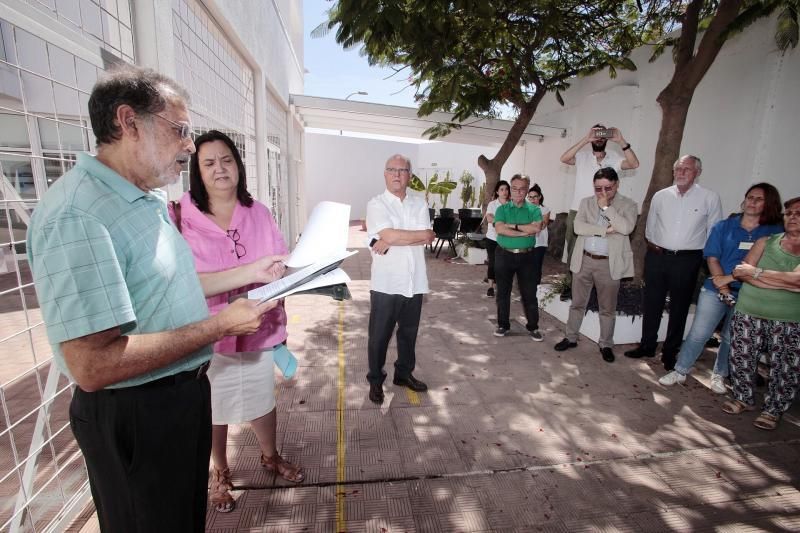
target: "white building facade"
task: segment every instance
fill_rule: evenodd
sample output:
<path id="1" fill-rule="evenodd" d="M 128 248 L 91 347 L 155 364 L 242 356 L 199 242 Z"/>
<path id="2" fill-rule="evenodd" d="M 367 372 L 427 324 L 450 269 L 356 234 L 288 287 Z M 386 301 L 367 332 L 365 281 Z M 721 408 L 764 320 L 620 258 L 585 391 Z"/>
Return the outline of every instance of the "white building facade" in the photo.
<path id="1" fill-rule="evenodd" d="M 62 526 L 84 507 L 90 496 L 84 464 L 68 426 L 69 382 L 55 370 L 24 254 L 25 233 L 30 214 L 49 186 L 73 166 L 78 152 L 95 150 L 86 104 L 93 85 L 103 71 L 120 62 L 150 67 L 176 79 L 191 95 L 190 113 L 196 134 L 215 128 L 232 136 L 243 155 L 250 193 L 271 208 L 288 242 L 293 242 L 300 223 L 298 176 L 302 173 L 303 130 L 290 111 L 289 94 L 303 92 L 302 2 L 282 0 L 246 3 L 227 0 L 0 0 L 0 270 L 0 491 L 0 531 L 42 531 Z M 188 175 L 169 189 L 172 199 L 188 188 Z"/>

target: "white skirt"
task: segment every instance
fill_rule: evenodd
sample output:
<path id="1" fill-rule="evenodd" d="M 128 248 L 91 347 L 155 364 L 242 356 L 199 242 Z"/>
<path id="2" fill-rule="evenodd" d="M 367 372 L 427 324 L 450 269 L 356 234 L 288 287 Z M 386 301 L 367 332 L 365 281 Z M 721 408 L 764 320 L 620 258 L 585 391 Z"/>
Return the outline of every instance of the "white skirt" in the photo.
<path id="1" fill-rule="evenodd" d="M 237 424 L 252 421 L 270 412 L 275 408 L 274 379 L 274 366 L 272 349 L 258 352 L 243 352 L 231 355 L 213 354 L 207 373 L 211 387 L 212 422 L 215 425 Z"/>

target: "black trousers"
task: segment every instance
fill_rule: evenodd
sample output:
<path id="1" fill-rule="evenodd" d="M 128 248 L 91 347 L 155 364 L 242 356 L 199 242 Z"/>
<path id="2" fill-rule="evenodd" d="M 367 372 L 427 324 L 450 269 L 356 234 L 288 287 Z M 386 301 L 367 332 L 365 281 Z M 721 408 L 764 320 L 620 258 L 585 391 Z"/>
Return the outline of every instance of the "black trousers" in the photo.
<path id="1" fill-rule="evenodd" d="M 395 363 L 394 377 L 402 379 L 408 377 L 415 368 L 415 347 L 421 314 L 423 294 L 416 294 L 409 298 L 401 295 L 388 294 L 370 290 L 370 313 L 368 329 L 368 355 L 369 371 L 366 377 L 370 384 L 382 385 L 387 373 L 383 369 L 390 340 L 396 326 L 398 358 Z"/>
<path id="2" fill-rule="evenodd" d="M 211 421 L 210 388 L 207 377 L 203 375 L 172 384 L 150 384 L 122 389 L 107 389 L 89 393 L 76 387 L 70 407 L 70 425 L 85 459 L 92 493 L 102 531 L 116 533 L 201 532 L 205 530 L 209 462 L 211 445 Z"/>
<path id="3" fill-rule="evenodd" d="M 649 249 L 645 256 L 644 279 L 645 283 L 644 298 L 644 310 L 641 345 L 643 349 L 654 351 L 657 345 L 657 337 L 667 293 L 670 297 L 670 306 L 668 328 L 661 352 L 667 357 L 675 357 L 680 350 L 687 317 L 699 270 L 703 260 L 702 249 L 681 255 L 658 254 Z"/>
<path id="4" fill-rule="evenodd" d="M 542 272 L 544 259 L 547 252 L 547 246 L 540 246 L 533 249 L 534 262 L 536 268 L 535 272 L 536 272 L 535 282 L 537 286 L 541 283 Z M 537 300 L 537 307 L 538 305 L 538 298 Z"/>
<path id="5" fill-rule="evenodd" d="M 496 241 L 486 238 L 485 243 L 487 254 L 488 264 L 487 275 L 487 279 L 494 281 L 495 279 L 495 251 L 498 245 Z"/>
<path id="6" fill-rule="evenodd" d="M 498 246 L 495 253 L 495 268 L 497 291 L 496 290 L 497 318 L 498 326 L 503 328 L 510 329 L 510 312 L 511 294 L 514 275 L 516 274 L 523 306 L 527 321 L 526 327 L 529 332 L 538 329 L 539 315 L 537 292 L 538 281 L 541 277 L 541 266 L 535 259 L 534 251 L 517 254 L 509 252 Z"/>

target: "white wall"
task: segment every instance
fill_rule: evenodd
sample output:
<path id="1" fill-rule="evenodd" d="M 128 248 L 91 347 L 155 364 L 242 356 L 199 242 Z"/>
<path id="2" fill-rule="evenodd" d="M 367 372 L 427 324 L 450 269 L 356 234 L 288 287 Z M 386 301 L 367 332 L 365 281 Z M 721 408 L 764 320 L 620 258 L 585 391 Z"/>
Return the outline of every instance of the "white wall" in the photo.
<path id="1" fill-rule="evenodd" d="M 383 172 L 387 158 L 399 152 L 412 160 L 412 165 L 417 166 L 418 153 L 416 144 L 333 135 L 305 133 L 305 152 L 307 156 L 304 166 L 305 176 L 305 206 L 308 214 L 318 202 L 327 200 L 351 204 L 351 220 L 363 219 L 366 214 L 366 201 L 385 190 Z"/>
<path id="2" fill-rule="evenodd" d="M 243 45 L 265 75 L 269 87 L 282 101 L 288 109 L 289 93 L 303 93 L 302 3 L 284 0 L 279 1 L 267 0 L 257 3 L 247 0 L 204 0 L 210 11 L 228 32 L 233 32 Z"/>
<path id="3" fill-rule="evenodd" d="M 781 57 L 776 51 L 773 39 L 775 24 L 773 18 L 761 21 L 726 43 L 716 61 L 696 91 L 689 113 L 680 153 L 692 153 L 702 157 L 704 170 L 699 182 L 720 194 L 725 212 L 736 211 L 747 187 L 756 181 L 768 181 L 776 186 L 784 199 L 800 195 L 800 181 L 796 175 L 800 164 L 800 143 L 796 134 L 800 117 L 800 100 L 796 96 L 800 80 L 800 50 L 793 50 Z M 534 119 L 535 123 L 568 128 L 568 138 L 545 138 L 544 143 L 528 143 L 526 171 L 534 177 L 542 176 L 542 186 L 548 205 L 558 211 L 567 210 L 571 199 L 575 175 L 574 168 L 560 163 L 559 156 L 583 136 L 592 124 L 602 122 L 608 126 L 619 126 L 634 149 L 641 163 L 639 169 L 624 174 L 620 191 L 640 202 L 646 191 L 652 173 L 654 152 L 662 116 L 656 98 L 672 76 L 671 52 L 667 51 L 655 63 L 648 63 L 649 51 L 640 49 L 631 56 L 639 69 L 634 72 L 619 72 L 618 78 L 610 79 L 606 71 L 578 80 L 564 94 L 566 106 L 561 108 L 550 94 L 543 101 Z"/>
<path id="4" fill-rule="evenodd" d="M 482 147 L 440 142 L 423 144 L 314 133 L 305 133 L 305 205 L 308 214 L 319 201 L 328 200 L 351 204 L 351 220 L 365 218 L 367 200 L 384 190 L 383 169 L 387 158 L 396 153 L 401 153 L 411 158 L 414 172 L 427 167 L 430 175 L 436 169 L 451 169 L 451 180 L 457 181 L 463 171 L 467 170 L 474 175 L 476 191 L 485 180 L 484 175 L 477 163 L 478 156 L 482 154 L 492 157 L 497 151 L 497 146 Z M 513 152 L 503 170 L 502 177 L 508 180 L 512 174 L 522 171 L 524 152 L 521 147 Z M 448 207 L 456 209 L 461 207 L 460 186 L 448 198 Z M 442 207 L 438 196 L 430 199 L 438 207 Z"/>

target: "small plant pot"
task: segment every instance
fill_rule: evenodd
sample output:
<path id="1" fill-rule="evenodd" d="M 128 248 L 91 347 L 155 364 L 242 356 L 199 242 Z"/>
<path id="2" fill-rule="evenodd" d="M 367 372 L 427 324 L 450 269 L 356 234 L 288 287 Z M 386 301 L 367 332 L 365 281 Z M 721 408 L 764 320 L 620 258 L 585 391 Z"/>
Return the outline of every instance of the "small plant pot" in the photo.
<path id="1" fill-rule="evenodd" d="M 454 216 L 454 210 L 450 208 L 440 208 L 439 211 L 439 215 L 444 218 L 453 218 Z"/>

